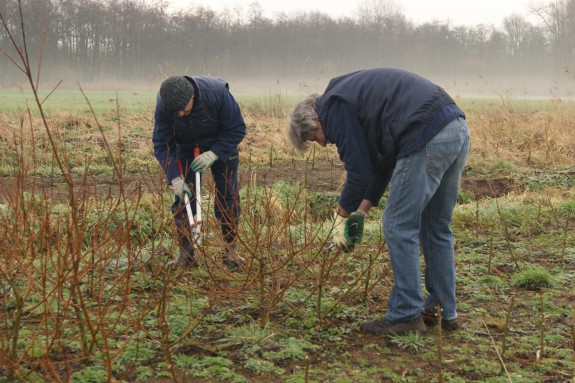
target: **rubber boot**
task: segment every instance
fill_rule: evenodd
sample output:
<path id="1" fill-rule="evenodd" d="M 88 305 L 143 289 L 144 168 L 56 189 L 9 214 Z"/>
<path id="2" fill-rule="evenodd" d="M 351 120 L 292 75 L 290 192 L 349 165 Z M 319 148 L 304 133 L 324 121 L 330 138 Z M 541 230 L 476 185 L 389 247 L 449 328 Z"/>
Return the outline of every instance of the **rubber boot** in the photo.
<path id="1" fill-rule="evenodd" d="M 240 256 L 236 249 L 237 227 L 237 221 L 232 224 L 227 223 L 222 221 L 220 225 L 222 234 L 226 247 L 224 252 L 222 256 L 222 262 L 226 265 L 232 268 L 241 268 L 246 262 L 244 258 Z"/>
<path id="2" fill-rule="evenodd" d="M 181 213 L 175 216 L 175 221 L 179 238 L 179 242 L 180 248 L 179 253 L 176 259 L 168 264 L 168 267 L 185 269 L 198 266 L 198 262 L 195 254 L 194 247 L 191 235 L 191 231 L 189 223 L 186 217 L 183 217 Z"/>

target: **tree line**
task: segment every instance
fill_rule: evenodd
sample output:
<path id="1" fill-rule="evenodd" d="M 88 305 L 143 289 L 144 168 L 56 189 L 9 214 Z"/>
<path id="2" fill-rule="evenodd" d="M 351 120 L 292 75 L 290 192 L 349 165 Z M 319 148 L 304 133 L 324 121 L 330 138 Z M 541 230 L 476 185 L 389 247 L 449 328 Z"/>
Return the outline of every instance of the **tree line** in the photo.
<path id="1" fill-rule="evenodd" d="M 11 34 L 19 45 L 24 43 L 20 32 L 24 24 L 26 43 L 33 60 L 42 64 L 44 78 L 48 80 L 73 79 L 83 82 L 97 82 L 106 79 L 117 81 L 148 81 L 156 75 L 178 73 L 205 74 L 227 77 L 289 76 L 294 77 L 324 73 L 342 73 L 360 68 L 383 66 L 403 67 L 422 73 L 442 74 L 463 72 L 480 74 L 489 71 L 502 74 L 532 73 L 557 79 L 570 71 L 569 65 L 575 61 L 575 0 L 551 1 L 531 8 L 530 12 L 537 22 L 531 22 L 523 16 L 512 14 L 505 18 L 501 27 L 482 24 L 467 26 L 438 21 L 419 24 L 412 23 L 393 0 L 365 0 L 359 4 L 356 14 L 338 18 L 319 12 L 277 13 L 273 18 L 265 17 L 259 3 L 254 2 L 245 9 L 239 7 L 218 12 L 206 6 L 191 6 L 187 9 L 169 12 L 167 1 L 121 0 L 0 0 L 0 11 L 4 25 L 0 30 L 0 47 L 4 53 L 0 59 L 0 82 L 9 86 L 17 77 L 18 68 L 11 64 L 7 56 L 15 53 L 12 47 Z"/>

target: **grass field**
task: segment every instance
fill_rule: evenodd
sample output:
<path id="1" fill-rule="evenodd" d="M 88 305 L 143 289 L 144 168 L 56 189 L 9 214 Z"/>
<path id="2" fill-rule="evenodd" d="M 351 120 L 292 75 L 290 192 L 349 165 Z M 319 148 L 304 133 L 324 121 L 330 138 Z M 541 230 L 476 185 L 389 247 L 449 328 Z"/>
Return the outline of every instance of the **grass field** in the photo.
<path id="1" fill-rule="evenodd" d="M 449 332 L 430 327 L 425 336 L 369 337 L 357 332 L 360 321 L 384 314 L 392 280 L 390 262 L 379 221 L 386 200 L 368 216 L 363 243 L 351 254 L 323 250 L 331 225 L 329 218 L 343 174 L 334 148 L 316 148 L 306 155 L 293 153 L 283 137 L 287 116 L 297 96 L 238 94 L 249 132 L 241 146 L 241 198 L 240 247 L 249 267 L 234 273 L 221 264 L 220 256 L 223 246 L 213 216 L 213 185 L 205 180 L 204 231 L 200 268 L 182 273 L 164 268 L 177 251 L 169 208 L 172 196 L 153 157 L 151 141 L 155 92 L 87 92 L 94 116 L 80 91 L 56 91 L 44 104 L 47 120 L 26 113 L 26 103 L 35 110 L 32 96 L 21 90 L 0 91 L 0 313 L 0 382 L 175 382 L 573 382 L 575 376 L 575 110 L 572 100 L 488 99 L 457 99 L 467 114 L 473 142 L 453 223 L 456 242 L 460 330 Z"/>
<path id="2" fill-rule="evenodd" d="M 114 113 L 119 108 L 122 114 L 132 115 L 145 113 L 155 107 L 157 90 L 87 90 L 75 89 L 42 89 L 38 92 L 39 98 L 45 112 L 51 115 L 60 113 L 85 114 L 90 114 L 92 109 L 99 114 Z M 460 97 L 456 100 L 467 112 L 472 113 L 491 110 L 504 105 L 523 111 L 552 111 L 556 109 L 558 104 L 562 104 L 562 108 L 569 109 L 575 107 L 575 101 L 571 99 L 545 98 L 483 97 Z M 234 92 L 235 96 L 242 105 L 243 109 L 249 113 L 265 114 L 269 115 L 294 105 L 303 95 L 294 93 L 258 93 Z M 29 107 L 35 115 L 38 110 L 33 92 L 28 89 L 16 88 L 0 89 L 0 113 L 21 113 Z"/>

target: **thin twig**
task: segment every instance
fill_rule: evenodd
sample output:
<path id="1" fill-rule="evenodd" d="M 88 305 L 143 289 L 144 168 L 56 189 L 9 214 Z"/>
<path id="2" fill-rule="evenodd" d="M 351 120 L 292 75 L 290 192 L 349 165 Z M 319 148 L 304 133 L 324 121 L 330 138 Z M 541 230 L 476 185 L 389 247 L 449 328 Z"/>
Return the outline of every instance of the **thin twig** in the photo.
<path id="1" fill-rule="evenodd" d="M 498 350 L 489 330 L 488 327 L 483 319 L 482 320 L 483 324 L 489 337 L 495 351 L 496 352 L 502 367 L 505 372 L 506 375 L 509 382 L 513 382 L 511 377 L 508 371 L 501 355 Z"/>

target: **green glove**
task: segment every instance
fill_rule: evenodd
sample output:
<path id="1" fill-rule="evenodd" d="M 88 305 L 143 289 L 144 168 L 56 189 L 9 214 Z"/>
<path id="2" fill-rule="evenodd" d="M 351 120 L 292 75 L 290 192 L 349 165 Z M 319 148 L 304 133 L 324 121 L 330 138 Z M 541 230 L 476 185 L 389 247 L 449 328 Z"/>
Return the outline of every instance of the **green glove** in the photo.
<path id="1" fill-rule="evenodd" d="M 347 220 L 344 232 L 350 242 L 354 245 L 361 242 L 363 237 L 364 226 L 366 215 L 366 213 L 362 212 L 358 210 L 358 211 L 351 213 Z"/>
<path id="2" fill-rule="evenodd" d="M 183 202 L 184 198 L 184 193 L 185 195 L 186 193 L 191 200 L 193 196 L 191 190 L 184 180 L 181 176 L 178 176 L 171 181 L 171 183 L 173 187 L 175 196 L 179 197 Z"/>
<path id="3" fill-rule="evenodd" d="M 348 218 L 338 215 L 337 212 L 334 212 L 334 221 L 332 231 L 334 244 L 341 250 L 345 252 L 349 252 L 354 249 L 354 244 L 350 241 L 349 235 L 346 235 L 346 231 Z"/>
<path id="4" fill-rule="evenodd" d="M 194 159 L 191 165 L 192 171 L 197 172 L 203 172 L 210 168 L 214 162 L 219 158 L 212 150 L 205 152 L 200 155 Z"/>

